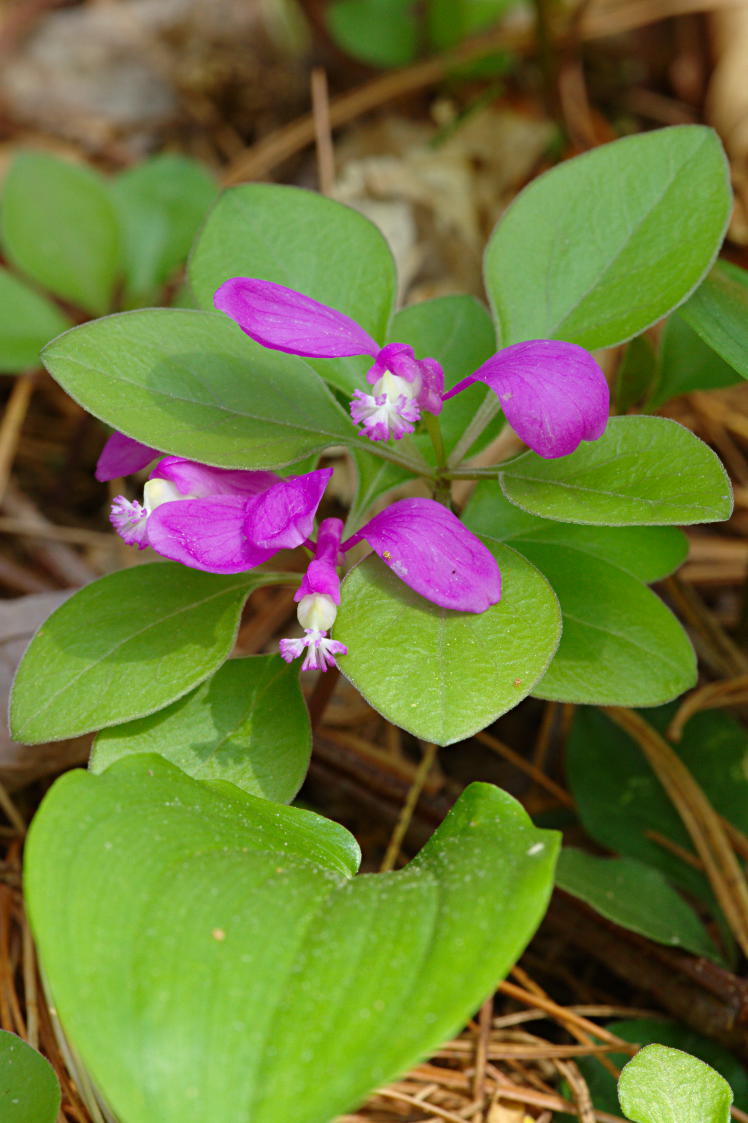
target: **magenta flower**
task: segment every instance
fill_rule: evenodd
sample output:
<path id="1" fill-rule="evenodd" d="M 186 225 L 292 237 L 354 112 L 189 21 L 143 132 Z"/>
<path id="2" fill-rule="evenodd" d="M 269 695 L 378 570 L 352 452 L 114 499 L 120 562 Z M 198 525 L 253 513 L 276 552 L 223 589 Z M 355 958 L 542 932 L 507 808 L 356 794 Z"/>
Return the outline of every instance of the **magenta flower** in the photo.
<path id="1" fill-rule="evenodd" d="M 347 654 L 347 648 L 326 635 L 335 620 L 340 599 L 340 585 L 337 570 L 341 555 L 362 540 L 366 541 L 399 578 L 425 598 L 441 607 L 464 612 L 481 613 L 501 598 L 501 581 L 499 568 L 492 554 L 447 508 L 430 499 L 414 498 L 395 502 L 367 523 L 347 541 L 341 544 L 342 522 L 338 519 L 327 519 L 321 524 L 314 557 L 295 596 L 298 603 L 297 618 L 305 633 L 303 638 L 280 640 L 281 656 L 289 662 L 307 652 L 301 669 L 326 669 L 335 664 L 335 655 Z"/>
<path id="2" fill-rule="evenodd" d="M 443 370 L 434 358 L 415 359 L 411 346 L 395 342 L 381 348 L 357 323 L 344 314 L 292 289 L 260 279 L 234 278 L 224 283 L 215 293 L 215 306 L 232 317 L 246 334 L 264 346 L 295 355 L 325 358 L 361 355 L 372 355 L 374 363 L 366 376 L 373 393 L 356 390 L 349 408 L 353 420 L 371 440 L 397 439 L 412 432 L 423 411 L 439 414 L 444 402 L 478 380 L 486 383 L 498 396 L 507 420 L 524 442 L 541 457 L 551 458 L 568 455 L 584 440 L 595 440 L 604 433 L 609 413 L 609 391 L 603 371 L 589 353 L 577 345 L 560 341 L 539 340 L 516 344 L 502 350 L 444 395 Z"/>
<path id="3" fill-rule="evenodd" d="M 95 471 L 95 477 L 99 482 L 104 482 L 134 473 L 144 468 L 161 454 L 157 451 L 115 430 L 108 439 L 99 457 Z"/>
<path id="4" fill-rule="evenodd" d="M 346 315 L 311 298 L 279 284 L 251 278 L 232 278 L 219 287 L 214 298 L 215 306 L 230 316 L 250 338 L 269 348 L 307 357 L 332 358 L 368 355 L 375 360 L 366 377 L 373 392 L 355 391 L 350 407 L 352 419 L 371 440 L 399 439 L 412 432 L 423 411 L 441 413 L 444 376 L 440 364 L 431 358 L 417 360 L 409 344 L 392 343 L 380 348 L 362 327 Z"/>
<path id="5" fill-rule="evenodd" d="M 267 560 L 282 548 L 293 548 L 305 542 L 313 531 L 315 513 L 333 469 L 319 469 L 300 476 L 281 479 L 271 472 L 234 470 L 211 467 L 177 457 L 161 459 L 144 486 L 143 504 L 118 497 L 112 502 L 111 521 L 124 540 L 141 548 L 150 546 L 167 558 L 198 569 L 225 574 L 247 571 Z"/>

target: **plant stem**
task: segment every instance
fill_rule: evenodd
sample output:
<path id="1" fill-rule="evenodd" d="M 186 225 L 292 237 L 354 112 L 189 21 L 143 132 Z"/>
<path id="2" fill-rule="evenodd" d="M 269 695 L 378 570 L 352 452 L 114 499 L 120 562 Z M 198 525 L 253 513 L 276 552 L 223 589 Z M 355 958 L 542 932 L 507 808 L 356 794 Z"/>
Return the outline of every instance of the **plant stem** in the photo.
<path id="1" fill-rule="evenodd" d="M 492 392 L 488 392 L 448 459 L 447 463 L 450 468 L 458 466 L 462 461 L 466 454 L 499 411 L 500 405 L 498 397 Z"/>
<path id="2" fill-rule="evenodd" d="M 446 463 L 446 457 L 441 427 L 437 416 L 427 412 L 423 414 L 423 420 L 434 450 L 437 464 L 437 473 L 439 473 Z"/>
<path id="3" fill-rule="evenodd" d="M 484 467 L 460 467 L 443 471 L 442 476 L 446 479 L 470 479 L 496 478 L 499 473 L 526 455 L 524 451 L 497 464 Z"/>

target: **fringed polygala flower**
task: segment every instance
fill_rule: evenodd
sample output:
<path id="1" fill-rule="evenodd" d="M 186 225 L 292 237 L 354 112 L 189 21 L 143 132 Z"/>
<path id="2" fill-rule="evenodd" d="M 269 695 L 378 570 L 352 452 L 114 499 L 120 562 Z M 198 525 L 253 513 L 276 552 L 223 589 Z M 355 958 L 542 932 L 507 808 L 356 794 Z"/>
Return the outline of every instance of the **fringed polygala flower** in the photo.
<path id="1" fill-rule="evenodd" d="M 112 502 L 111 521 L 124 540 L 141 548 L 149 546 L 167 558 L 194 568 L 224 574 L 243 572 L 261 564 L 283 548 L 293 548 L 307 541 L 312 532 L 316 511 L 333 469 L 319 469 L 296 477 L 280 478 L 271 472 L 214 468 L 177 457 L 166 457 L 160 461 L 145 484 L 142 504 L 119 497 Z"/>
<path id="2" fill-rule="evenodd" d="M 101 483 L 134 473 L 146 467 L 161 454 L 158 451 L 135 440 L 115 430 L 107 440 L 98 460 L 95 471 L 95 478 Z"/>
<path id="3" fill-rule="evenodd" d="M 364 539 L 401 580 L 426 599 L 442 607 L 463 612 L 480 613 L 499 601 L 501 594 L 501 578 L 496 560 L 487 548 L 444 506 L 430 499 L 414 498 L 395 502 L 363 526 L 357 533 L 341 544 L 342 521 L 328 518 L 321 524 L 314 556 L 295 598 L 298 602 L 297 617 L 305 632 L 304 638 L 280 640 L 282 657 L 288 662 L 306 653 L 302 669 L 325 669 L 335 664 L 335 656 L 347 653 L 345 647 L 327 636 L 335 620 L 340 599 L 340 586 L 337 570 L 341 555 Z"/>
<path id="4" fill-rule="evenodd" d="M 292 354 L 324 358 L 369 355 L 375 360 L 367 376 L 372 392 L 355 391 L 349 408 L 353 420 L 371 440 L 397 439 L 412 432 L 423 411 L 439 414 L 443 403 L 477 381 L 485 382 L 497 394 L 509 424 L 530 448 L 546 459 L 568 455 L 584 440 L 595 440 L 604 433 L 609 413 L 609 389 L 603 372 L 591 354 L 575 344 L 545 340 L 522 342 L 501 350 L 445 394 L 443 370 L 434 358 L 415 359 L 411 346 L 394 342 L 380 348 L 364 329 L 343 313 L 284 286 L 256 279 L 234 278 L 222 285 L 215 294 L 215 306 L 233 318 L 245 333 L 264 346 Z"/>
<path id="5" fill-rule="evenodd" d="M 432 358 L 416 359 L 412 347 L 403 343 L 391 343 L 381 347 L 350 317 L 299 292 L 268 281 L 242 277 L 229 280 L 218 289 L 214 298 L 215 306 L 232 318 L 247 335 L 264 346 L 290 354 L 313 358 L 335 358 L 369 355 L 374 361 L 366 377 L 372 391 L 355 390 L 350 406 L 351 418 L 372 441 L 398 439 L 413 432 L 422 412 L 441 413 L 444 376 L 440 364 Z"/>

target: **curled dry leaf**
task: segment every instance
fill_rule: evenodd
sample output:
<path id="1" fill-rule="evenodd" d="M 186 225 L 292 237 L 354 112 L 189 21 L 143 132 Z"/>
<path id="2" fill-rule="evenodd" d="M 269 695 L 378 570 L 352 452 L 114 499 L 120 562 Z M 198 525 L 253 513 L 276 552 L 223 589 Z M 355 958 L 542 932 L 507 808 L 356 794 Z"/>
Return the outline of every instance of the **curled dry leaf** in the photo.
<path id="1" fill-rule="evenodd" d="M 72 589 L 35 594 L 0 602 L 0 702 L 4 716 L 7 711 L 12 680 L 21 657 L 33 634 L 49 615 L 76 590 Z M 42 776 L 58 772 L 87 760 L 91 738 L 87 736 L 27 747 L 11 739 L 5 719 L 0 728 L 0 782 L 9 790 L 15 790 Z"/>

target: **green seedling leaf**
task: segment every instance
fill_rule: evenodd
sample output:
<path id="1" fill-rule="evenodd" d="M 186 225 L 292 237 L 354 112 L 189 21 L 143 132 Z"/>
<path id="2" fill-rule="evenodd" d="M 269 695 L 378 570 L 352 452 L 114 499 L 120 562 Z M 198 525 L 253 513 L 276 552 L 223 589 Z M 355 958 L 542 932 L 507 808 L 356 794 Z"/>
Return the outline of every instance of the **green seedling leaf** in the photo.
<path id="1" fill-rule="evenodd" d="M 719 262 L 681 310 L 681 315 L 706 344 L 743 378 L 748 378 L 748 272 L 726 262 Z"/>
<path id="2" fill-rule="evenodd" d="M 716 133 L 702 126 L 678 126 L 617 140 L 566 162 L 534 180 L 504 213 L 488 244 L 485 262 L 486 286 L 500 326 L 503 346 L 532 339 L 564 339 L 592 350 L 615 345 L 638 334 L 683 302 L 695 290 L 716 258 L 732 208 L 725 155 Z"/>
<path id="3" fill-rule="evenodd" d="M 344 583 L 334 637 L 348 646 L 348 654 L 338 658 L 340 669 L 375 708 L 394 723 L 428 741 L 446 745 L 470 736 L 516 705 L 533 689 L 557 648 L 560 632 L 560 617 L 557 599 L 540 573 L 511 549 L 488 542 L 501 568 L 503 589 L 501 602 L 478 615 L 439 608 L 411 590 L 375 556 L 367 559 L 348 574 Z"/>
<path id="4" fill-rule="evenodd" d="M 422 852 L 402 871 L 354 878 L 358 850 L 347 831 L 309 812 L 261 801 L 222 782 L 196 782 L 156 755 L 122 759 L 100 776 L 75 771 L 61 778 L 47 797 L 29 833 L 25 888 L 44 971 L 66 1033 L 121 1123 L 203 1123 L 207 1119 L 231 1119 L 241 1123 L 328 1123 L 454 1033 L 514 962 L 543 914 L 550 890 L 557 836 L 534 828 L 516 801 L 490 785 L 472 784 Z M 454 969 L 457 961 L 471 964 L 469 973 Z"/>
<path id="5" fill-rule="evenodd" d="M 739 383 L 741 378 L 687 323 L 681 310 L 668 319 L 662 335 L 657 376 L 652 395 L 647 402 L 647 408 L 653 411 L 674 397 L 694 391 L 718 389 Z"/>
<path id="6" fill-rule="evenodd" d="M 50 1063 L 33 1048 L 16 1035 L 0 1029 L 0 1117 L 4 1123 L 55 1123 L 60 1107 L 61 1097 L 59 1081 Z"/>
<path id="7" fill-rule="evenodd" d="M 53 338 L 71 326 L 70 322 L 57 307 L 31 287 L 6 270 L 0 267 L 0 371 L 4 373 L 20 373 L 40 365 L 40 350 Z"/>
<path id="8" fill-rule="evenodd" d="M 2 199 L 2 241 L 9 260 L 33 280 L 54 294 L 95 315 L 102 315 L 111 307 L 114 285 L 121 267 L 121 238 L 116 212 L 104 181 L 88 167 L 72 164 L 42 152 L 24 152 L 13 161 L 5 180 Z"/>
<path id="9" fill-rule="evenodd" d="M 93 582 L 69 598 L 37 631 L 20 665 L 11 697 L 11 721 L 14 738 L 25 743 L 59 740 L 153 713 L 187 693 L 217 669 L 228 657 L 235 638 L 240 611 L 250 592 L 264 580 L 258 573 L 220 576 L 189 569 L 175 563 L 153 563 L 122 570 Z"/>
<path id="10" fill-rule="evenodd" d="M 285 664 L 278 655 L 262 655 L 230 660 L 189 695 L 152 715 L 104 730 L 95 740 L 89 767 L 97 774 L 122 757 L 140 753 L 157 753 L 196 778 L 228 780 L 250 794 L 279 802 L 289 802 L 296 795 L 306 775 L 311 751 L 311 733 L 308 714 L 300 688 L 297 666 Z"/>
<path id="11" fill-rule="evenodd" d="M 374 66 L 389 67 L 404 66 L 417 56 L 419 41 L 419 31 L 415 8 L 415 0 L 333 0 L 326 10 L 326 20 L 330 33 L 340 48 L 350 55 Z"/>
<path id="12" fill-rule="evenodd" d="M 202 308 L 213 309 L 213 294 L 224 281 L 235 276 L 254 277 L 291 287 L 354 318 L 378 341 L 385 340 L 396 290 L 395 266 L 388 245 L 378 228 L 356 211 L 319 194 L 293 187 L 253 183 L 227 190 L 210 214 L 192 252 L 189 268 L 190 283 Z M 364 375 L 372 360 L 366 356 L 348 359 L 311 360 L 312 364 L 329 382 L 348 394 L 365 385 Z"/>
<path id="13" fill-rule="evenodd" d="M 513 6 L 516 0 L 429 0 L 427 8 L 427 26 L 432 46 L 438 50 L 443 50 L 457 45 L 469 36 L 488 27 L 502 16 L 507 9 Z"/>
<path id="14" fill-rule="evenodd" d="M 572 455 L 548 461 L 529 451 L 499 474 L 504 495 L 521 509 L 542 517 L 570 523 L 618 526 L 704 523 L 728 519 L 732 510 L 732 494 L 728 476 L 715 453 L 687 429 L 670 419 L 641 416 L 611 418 L 605 433 L 599 440 L 581 445 Z"/>
<path id="15" fill-rule="evenodd" d="M 239 468 L 269 468 L 291 463 L 334 442 L 357 441 L 352 423 L 313 370 L 299 357 L 280 354 L 254 343 L 225 315 L 198 311 L 157 309 L 130 312 L 82 325 L 61 336 L 43 352 L 44 364 L 71 396 L 106 423 L 157 449 L 214 465 Z"/>
<path id="16" fill-rule="evenodd" d="M 670 800 L 633 741 L 603 715 L 591 709 L 578 710 L 567 746 L 567 779 L 585 829 L 602 846 L 660 869 L 672 881 L 710 903 L 713 899 L 703 874 L 650 836 L 652 829 L 690 853 L 694 846 Z M 748 829 L 748 780 L 745 769 L 748 739 L 743 728 L 725 713 L 716 711 L 697 714 L 686 725 L 682 739 L 674 747 L 717 811 L 744 832 Z M 663 731 L 673 712 L 671 707 L 647 712 L 647 719 Z"/>
<path id="17" fill-rule="evenodd" d="M 427 300 L 400 310 L 395 317 L 390 335 L 391 341 L 404 342 L 412 346 L 417 357 L 432 357 L 438 360 L 444 369 L 446 391 L 484 363 L 496 350 L 495 332 L 488 310 L 471 296 L 455 295 Z M 439 417 L 446 453 L 452 451 L 487 394 L 494 393 L 479 383 L 468 388 L 447 403 Z M 475 453 L 496 435 L 500 423 L 496 422 L 484 430 L 480 442 L 467 452 Z M 424 452 L 433 460 L 430 442 L 424 448 Z"/>
<path id="18" fill-rule="evenodd" d="M 689 1054 L 657 1044 L 652 1044 L 641 1050 L 624 1068 L 619 1079 L 618 1092 L 621 1108 L 628 1119 L 635 1123 L 729 1123 L 732 1092 L 726 1081 L 708 1065 Z"/>
<path id="19" fill-rule="evenodd" d="M 489 480 L 479 483 L 466 513 L 466 525 L 489 541 L 507 543 L 532 562 L 544 574 L 558 596 L 564 622 L 560 645 L 548 670 L 533 692 L 538 696 L 576 703 L 632 705 L 656 705 L 677 696 L 695 682 L 696 660 L 689 639 L 670 610 L 640 582 L 657 580 L 671 572 L 686 558 L 687 542 L 681 531 L 668 527 L 591 527 L 540 519 L 512 506 Z"/>
<path id="20" fill-rule="evenodd" d="M 610 1023 L 605 1028 L 625 1041 L 644 1046 L 655 1043 L 670 1046 L 694 1055 L 714 1068 L 724 1077 L 733 1089 L 736 1106 L 745 1111 L 748 1106 L 748 1074 L 736 1059 L 723 1047 L 706 1037 L 675 1022 L 651 1019 L 629 1019 Z M 579 1058 L 578 1062 L 589 1088 L 596 1108 L 616 1116 L 620 1113 L 616 1082 L 612 1075 L 594 1058 Z M 608 1053 L 612 1063 L 621 1069 L 629 1059 L 627 1053 Z"/>
<path id="21" fill-rule="evenodd" d="M 626 858 L 602 858 L 567 846 L 560 853 L 555 883 L 562 889 L 583 901 L 597 912 L 620 926 L 662 944 L 683 949 L 719 962 L 720 957 L 696 913 L 668 883 L 661 872 L 634 859 Z"/>
<path id="22" fill-rule="evenodd" d="M 217 192 L 216 180 L 202 164 L 181 155 L 166 153 L 151 158 L 119 174 L 112 183 L 112 191 L 123 232 L 125 284 L 124 298 L 127 305 L 144 304 L 156 301 L 164 285 L 185 261 L 192 242 Z"/>

